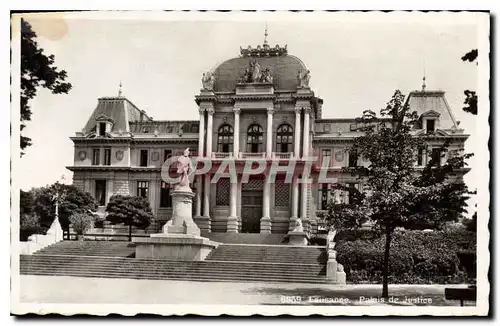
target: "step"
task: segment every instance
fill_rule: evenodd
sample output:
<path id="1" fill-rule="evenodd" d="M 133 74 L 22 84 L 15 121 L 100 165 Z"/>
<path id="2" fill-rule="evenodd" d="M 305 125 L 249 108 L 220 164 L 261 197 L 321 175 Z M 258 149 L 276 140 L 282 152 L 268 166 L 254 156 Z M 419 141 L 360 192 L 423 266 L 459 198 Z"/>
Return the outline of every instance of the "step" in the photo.
<path id="1" fill-rule="evenodd" d="M 114 275 L 109 274 L 103 275 L 96 275 L 91 273 L 79 272 L 68 274 L 57 274 L 60 276 L 84 277 L 101 278 L 116 278 L 137 279 L 160 280 L 170 280 L 191 281 L 214 282 L 253 282 L 257 283 L 261 282 L 272 283 L 287 283 L 291 282 L 296 283 L 305 283 L 322 284 L 327 283 L 326 279 L 317 277 L 317 278 L 288 279 L 280 278 L 248 278 L 236 279 L 232 277 L 226 278 L 214 275 L 209 276 L 198 275 L 200 276 L 192 276 L 174 275 L 166 277 L 154 275 L 150 275 L 146 276 L 138 275 L 133 276 L 120 274 Z M 30 275 L 42 275 L 53 276 L 52 270 L 51 271 L 43 272 L 30 273 Z"/>
<path id="2" fill-rule="evenodd" d="M 110 259 L 106 257 L 91 257 L 69 256 L 41 256 L 30 258 L 21 258 L 21 262 L 29 264 L 47 264 L 56 267 L 69 264 L 78 265 L 84 264 L 88 265 L 93 264 L 104 264 L 108 266 L 136 265 L 147 266 L 160 266 L 164 268 L 171 266 L 188 266 L 192 267 L 201 266 L 220 266 L 224 268 L 239 268 L 284 269 L 296 268 L 305 269 L 321 269 L 326 266 L 323 264 L 299 264 L 287 262 L 288 263 L 270 263 L 248 262 L 214 261 L 184 261 L 152 260 L 146 260 L 131 258 L 122 258 L 114 257 Z"/>

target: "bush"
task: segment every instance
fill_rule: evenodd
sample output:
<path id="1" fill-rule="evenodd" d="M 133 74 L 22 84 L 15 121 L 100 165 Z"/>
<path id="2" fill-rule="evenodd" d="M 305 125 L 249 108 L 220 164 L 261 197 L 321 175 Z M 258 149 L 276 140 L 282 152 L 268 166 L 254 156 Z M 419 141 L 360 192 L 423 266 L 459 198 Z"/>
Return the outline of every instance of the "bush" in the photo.
<path id="1" fill-rule="evenodd" d="M 20 234 L 20 241 L 27 241 L 29 237 L 34 234 L 45 234 L 45 228 L 41 227 L 39 219 L 35 214 L 20 214 L 20 229 L 19 227 Z"/>
<path id="2" fill-rule="evenodd" d="M 74 231 L 77 235 L 82 235 L 85 233 L 92 227 L 94 219 L 93 217 L 87 214 L 83 213 L 77 213 L 72 215 L 71 215 L 69 219 L 72 227 Z"/>
<path id="3" fill-rule="evenodd" d="M 414 283 L 418 284 L 441 283 L 459 283 L 466 282 L 467 278 L 460 263 L 458 253 L 463 250 L 470 250 L 475 251 L 475 234 L 464 230 L 426 232 L 422 231 L 405 231 L 394 232 L 390 253 L 389 278 L 389 283 Z M 344 265 L 348 282 L 355 283 L 382 283 L 382 278 L 385 236 L 374 239 L 349 241 L 341 240 L 337 243 L 336 249 L 338 254 L 337 258 L 338 262 Z"/>

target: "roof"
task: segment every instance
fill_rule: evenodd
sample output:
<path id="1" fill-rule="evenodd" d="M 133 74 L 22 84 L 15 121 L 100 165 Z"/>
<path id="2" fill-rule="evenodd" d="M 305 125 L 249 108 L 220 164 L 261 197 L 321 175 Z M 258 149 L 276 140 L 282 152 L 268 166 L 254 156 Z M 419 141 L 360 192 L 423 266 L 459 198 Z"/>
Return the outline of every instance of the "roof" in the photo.
<path id="1" fill-rule="evenodd" d="M 456 120 L 446 100 L 444 91 L 424 91 L 414 91 L 409 93 L 407 100 L 411 111 L 416 111 L 419 116 L 432 114 L 434 115 L 439 114 L 440 129 L 450 129 L 457 126 Z"/>
<path id="2" fill-rule="evenodd" d="M 162 121 L 158 120 L 156 121 L 142 121 L 130 122 L 130 132 L 137 134 L 145 134 L 147 133 L 152 134 L 156 133 L 161 134 L 175 134 L 177 137 L 177 134 L 182 133 L 182 134 L 193 133 L 198 136 L 199 126 L 199 120 L 172 121 Z"/>
<path id="3" fill-rule="evenodd" d="M 93 130 L 98 120 L 105 120 L 113 122 L 112 131 L 118 132 L 119 131 L 129 131 L 129 122 L 134 121 L 141 121 L 141 114 L 143 120 L 152 120 L 145 112 L 141 110 L 130 101 L 124 97 L 103 97 L 98 99 L 98 103 L 92 114 L 84 127 L 83 132 L 86 134 Z"/>
<path id="4" fill-rule="evenodd" d="M 286 90 L 295 91 L 299 85 L 298 77 L 298 71 L 307 69 L 305 65 L 298 57 L 286 54 L 266 57 L 246 56 L 229 59 L 218 66 L 214 72 L 215 79 L 214 88 L 214 92 L 234 92 L 238 82 L 248 66 L 251 59 L 257 61 L 262 69 L 269 69 L 273 78 L 273 85 L 275 90 Z"/>

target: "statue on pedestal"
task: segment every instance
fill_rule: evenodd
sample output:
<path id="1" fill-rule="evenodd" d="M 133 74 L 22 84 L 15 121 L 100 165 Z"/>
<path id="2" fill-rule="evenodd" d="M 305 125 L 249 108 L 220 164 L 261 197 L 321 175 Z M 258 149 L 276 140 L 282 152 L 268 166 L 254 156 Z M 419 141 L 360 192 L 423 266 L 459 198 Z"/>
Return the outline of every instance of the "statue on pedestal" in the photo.
<path id="1" fill-rule="evenodd" d="M 255 59 L 252 63 L 251 61 L 251 65 L 253 69 L 252 76 L 252 81 L 253 83 L 257 83 L 261 82 L 261 72 L 260 65 Z"/>
<path id="2" fill-rule="evenodd" d="M 189 148 L 187 148 L 184 152 L 183 156 L 179 157 L 177 161 L 178 165 L 177 166 L 177 172 L 180 176 L 180 178 L 181 178 L 179 183 L 174 185 L 174 190 L 187 190 L 191 191 L 190 187 L 189 186 L 189 173 L 191 170 L 191 160 L 189 156 Z"/>
<path id="3" fill-rule="evenodd" d="M 202 82 L 203 90 L 212 91 L 213 91 L 214 81 L 215 83 L 215 78 L 211 71 L 206 72 L 208 73 L 203 73 L 202 80 Z"/>
<path id="4" fill-rule="evenodd" d="M 304 231 L 301 219 L 297 219 L 295 223 L 295 225 L 293 231 L 294 232 L 304 232 Z"/>
<path id="5" fill-rule="evenodd" d="M 266 83 L 272 83 L 273 81 L 273 77 L 269 69 L 267 68 L 265 68 L 262 72 L 261 82 Z"/>
<path id="6" fill-rule="evenodd" d="M 299 88 L 309 88 L 310 75 L 310 71 L 308 70 L 299 70 L 298 72 Z"/>

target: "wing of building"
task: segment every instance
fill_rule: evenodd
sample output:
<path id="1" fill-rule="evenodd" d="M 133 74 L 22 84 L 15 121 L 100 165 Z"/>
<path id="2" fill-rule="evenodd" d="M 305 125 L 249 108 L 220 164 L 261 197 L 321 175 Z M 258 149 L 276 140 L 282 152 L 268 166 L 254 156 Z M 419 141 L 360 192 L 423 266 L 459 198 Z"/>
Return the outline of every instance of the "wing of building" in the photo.
<path id="1" fill-rule="evenodd" d="M 192 155 L 211 159 L 212 167 L 209 172 L 194 179 L 192 187 L 196 194 L 193 211 L 195 221 L 203 232 L 286 233 L 293 228 L 298 217 L 305 224 L 312 224 L 331 199 L 349 201 L 348 194 L 330 192 L 331 183 L 316 183 L 319 165 L 328 168 L 327 176 L 353 187 L 360 187 L 354 177 L 342 172 L 342 167 L 367 163 L 351 157 L 345 151 L 354 137 L 359 136 L 355 119 L 323 118 L 322 113 L 323 102 L 309 86 L 310 72 L 300 59 L 288 53 L 288 49 L 277 45 L 273 48 L 266 43 L 262 46 L 241 48 L 239 56 L 225 61 L 214 70 L 203 75 L 203 89 L 194 97 L 199 109 L 199 121 L 166 121 L 154 120 L 123 96 L 100 98 L 94 111 L 82 130 L 72 137 L 74 144 L 74 165 L 67 168 L 73 171 L 73 184 L 95 196 L 102 210 L 114 193 L 147 197 L 156 216 L 153 231 L 159 230 L 172 214 L 170 185 L 162 180 L 161 167 L 169 157 L 179 155 L 189 146 Z M 455 119 L 442 91 L 412 91 L 407 98 L 409 106 L 420 114 L 419 126 L 414 130 L 415 136 L 427 137 L 431 155 L 440 155 L 439 148 L 445 139 L 451 140 L 449 155 L 463 149 L 467 136 Z M 229 163 L 235 167 L 238 175 L 237 182 L 230 182 L 230 178 L 222 178 L 215 183 L 209 181 L 221 165 Z M 247 161 L 259 157 L 266 165 L 265 170 L 246 179 L 241 175 Z M 273 160 L 280 166 L 293 165 L 296 172 L 291 181 L 285 179 L 285 172 L 277 173 L 274 182 L 268 176 Z M 312 167 L 311 184 L 299 183 L 297 179 L 306 164 L 305 157 L 318 156 Z M 416 168 L 422 168 L 430 158 L 422 151 L 415 162 Z"/>

